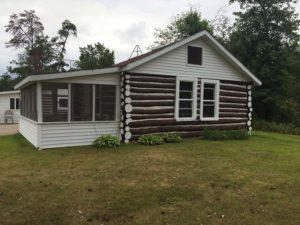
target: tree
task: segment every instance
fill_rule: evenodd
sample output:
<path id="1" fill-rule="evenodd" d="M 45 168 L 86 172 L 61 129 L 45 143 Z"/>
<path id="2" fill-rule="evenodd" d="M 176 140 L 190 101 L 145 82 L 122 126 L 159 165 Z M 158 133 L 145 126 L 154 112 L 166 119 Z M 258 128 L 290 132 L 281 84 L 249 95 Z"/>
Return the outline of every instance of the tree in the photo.
<path id="1" fill-rule="evenodd" d="M 0 91 L 8 91 L 13 90 L 13 89 L 15 82 L 14 82 L 12 77 L 8 74 L 3 74 L 5 75 L 0 76 Z"/>
<path id="2" fill-rule="evenodd" d="M 80 54 L 79 61 L 77 61 L 77 64 L 80 69 L 88 70 L 89 69 L 97 69 L 107 67 L 114 65 L 115 56 L 114 55 L 114 51 L 112 51 L 104 46 L 104 45 L 100 43 L 97 43 L 93 45 L 88 45 L 85 47 L 81 47 L 80 50 Z"/>
<path id="3" fill-rule="evenodd" d="M 209 21 L 210 26 L 213 33 L 211 33 L 223 46 L 227 47 L 228 44 L 230 40 L 230 35 L 232 31 L 232 26 L 230 18 L 224 15 L 224 11 L 225 7 L 221 7 L 213 19 Z"/>
<path id="4" fill-rule="evenodd" d="M 43 32 L 44 28 L 41 22 L 39 17 L 35 15 L 35 10 L 28 10 L 30 11 L 25 10 L 24 12 L 17 14 L 11 14 L 9 22 L 6 26 L 6 31 L 12 34 L 13 36 L 7 44 L 7 47 L 13 47 L 17 49 L 21 48 L 25 49 L 25 53 L 19 55 L 18 57 L 21 62 L 13 61 L 22 66 L 26 61 L 30 62 L 29 67 L 32 67 L 32 71 L 40 72 L 40 66 L 38 62 L 39 61 L 36 56 L 37 52 L 39 52 L 36 43 L 39 38 L 43 36 Z M 29 59 L 24 59 L 26 58 L 25 54 L 28 53 L 27 58 Z"/>
<path id="5" fill-rule="evenodd" d="M 62 28 L 58 31 L 58 37 L 56 37 L 56 44 L 58 52 L 57 63 L 57 69 L 55 69 L 59 72 L 62 70 L 65 65 L 64 58 L 65 53 L 66 55 L 66 45 L 68 38 L 72 35 L 76 37 L 77 37 L 77 29 L 75 25 L 68 20 L 64 20 L 62 24 Z"/>
<path id="6" fill-rule="evenodd" d="M 54 46 L 55 42 L 52 40 L 50 40 L 48 36 L 37 36 L 34 43 L 33 48 L 25 47 L 23 52 L 18 55 L 16 60 L 12 60 L 11 63 L 17 65 L 16 67 L 8 67 L 8 71 L 13 74 L 17 74 L 22 77 L 24 77 L 30 74 L 36 74 L 49 72 L 54 72 L 51 65 L 53 62 L 55 55 L 55 51 Z"/>
<path id="7" fill-rule="evenodd" d="M 238 2 L 242 11 L 235 12 L 236 18 L 230 38 L 229 49 L 243 64 L 262 80 L 263 85 L 255 89 L 254 96 L 254 107 L 256 115 L 264 119 L 275 121 L 281 121 L 286 115 L 285 104 L 291 96 L 288 95 L 288 90 L 290 86 L 290 82 L 293 78 L 291 73 L 287 73 L 289 65 L 288 60 L 290 55 L 294 53 L 299 43 L 299 36 L 298 31 L 300 22 L 293 6 L 294 0 L 230 0 L 230 3 Z"/>
<path id="8" fill-rule="evenodd" d="M 62 28 L 58 32 L 58 36 L 51 38 L 44 34 L 44 27 L 38 16 L 36 16 L 34 10 L 24 11 L 25 12 L 11 15 L 8 25 L 6 25 L 6 32 L 12 33 L 12 37 L 7 44 L 7 47 L 13 47 L 17 49 L 22 49 L 22 52 L 18 54 L 17 58 L 10 63 L 17 65 L 16 67 L 9 67 L 7 71 L 20 75 L 18 76 L 24 77 L 30 74 L 35 74 L 55 72 L 59 72 L 63 70 L 64 62 L 64 56 L 66 52 L 65 46 L 70 35 L 76 36 L 77 33 L 76 26 L 66 19 L 62 24 Z"/>
<path id="9" fill-rule="evenodd" d="M 168 45 L 197 33 L 201 31 L 206 30 L 212 33 L 212 28 L 210 25 L 208 20 L 201 18 L 201 13 L 195 9 L 191 8 L 189 10 L 178 15 L 173 18 L 169 24 L 165 29 L 156 29 L 154 34 L 155 40 L 151 48 L 156 48 Z"/>

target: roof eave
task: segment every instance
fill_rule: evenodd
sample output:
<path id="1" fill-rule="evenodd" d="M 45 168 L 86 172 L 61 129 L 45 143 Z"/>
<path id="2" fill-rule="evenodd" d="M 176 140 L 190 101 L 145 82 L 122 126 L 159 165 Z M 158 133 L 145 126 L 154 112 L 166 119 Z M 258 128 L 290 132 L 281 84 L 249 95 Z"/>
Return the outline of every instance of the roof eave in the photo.
<path id="1" fill-rule="evenodd" d="M 0 95 L 11 94 L 17 94 L 21 92 L 18 90 L 13 90 L 11 91 L 2 91 L 1 90 Z"/>
<path id="2" fill-rule="evenodd" d="M 105 74 L 121 72 L 119 67 L 110 67 L 112 68 L 107 68 L 92 70 L 84 70 L 71 72 L 59 73 L 48 74 L 36 75 L 31 75 L 27 77 L 18 83 L 14 86 L 14 89 L 20 89 L 29 83 L 39 81 L 48 80 L 59 79 L 76 77 L 85 76 Z"/>

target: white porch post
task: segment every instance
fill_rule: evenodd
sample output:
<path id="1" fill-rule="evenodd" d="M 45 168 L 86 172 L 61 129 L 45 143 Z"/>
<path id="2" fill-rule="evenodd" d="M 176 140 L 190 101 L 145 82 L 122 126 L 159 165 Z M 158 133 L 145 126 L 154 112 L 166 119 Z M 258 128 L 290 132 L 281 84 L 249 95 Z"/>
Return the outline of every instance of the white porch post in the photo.
<path id="1" fill-rule="evenodd" d="M 37 122 L 40 123 L 42 122 L 42 97 L 41 82 L 37 82 Z"/>

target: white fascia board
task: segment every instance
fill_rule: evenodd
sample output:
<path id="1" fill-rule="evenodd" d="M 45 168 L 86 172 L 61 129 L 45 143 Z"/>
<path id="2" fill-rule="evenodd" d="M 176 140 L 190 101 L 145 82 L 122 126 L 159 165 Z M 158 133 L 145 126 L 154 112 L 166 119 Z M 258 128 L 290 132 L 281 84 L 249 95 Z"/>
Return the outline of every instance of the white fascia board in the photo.
<path id="1" fill-rule="evenodd" d="M 47 80 L 59 79 L 77 77 L 83 76 L 98 75 L 103 74 L 114 73 L 118 72 L 121 70 L 117 67 L 113 67 L 111 68 L 91 70 L 84 70 L 71 72 L 61 73 L 46 74 L 38 75 L 31 75 L 27 77 L 20 82 L 14 86 L 14 89 L 19 89 L 23 87 L 25 85 L 30 82 L 33 82 Z"/>
<path id="2" fill-rule="evenodd" d="M 19 90 L 16 90 L 12 91 L 4 91 L 0 92 L 0 95 L 13 94 L 18 94 L 21 92 Z"/>

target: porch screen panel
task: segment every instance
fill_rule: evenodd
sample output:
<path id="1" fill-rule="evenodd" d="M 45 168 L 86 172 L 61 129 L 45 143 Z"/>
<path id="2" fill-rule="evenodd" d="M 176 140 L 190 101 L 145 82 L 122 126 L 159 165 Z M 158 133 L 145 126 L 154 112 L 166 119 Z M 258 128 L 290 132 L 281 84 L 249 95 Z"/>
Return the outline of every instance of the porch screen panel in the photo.
<path id="1" fill-rule="evenodd" d="M 68 121 L 68 105 L 69 95 L 68 84 L 56 83 L 43 83 L 42 86 L 42 106 L 43 118 L 43 122 L 64 122 Z"/>
<path id="2" fill-rule="evenodd" d="M 116 106 L 116 86 L 112 85 L 96 85 L 95 90 L 95 120 L 98 121 L 111 121 L 115 120 Z"/>
<path id="3" fill-rule="evenodd" d="M 21 90 L 21 108 L 20 113 L 22 117 L 28 118 L 34 121 L 37 121 L 37 85 L 35 84 L 33 84 L 26 87 Z"/>
<path id="4" fill-rule="evenodd" d="M 71 121 L 92 121 L 93 119 L 93 86 L 89 84 L 72 84 L 71 87 Z"/>

